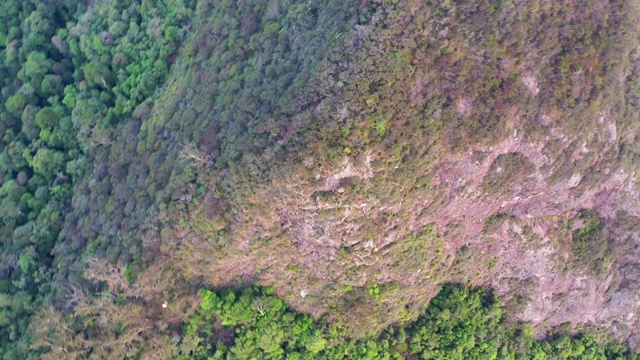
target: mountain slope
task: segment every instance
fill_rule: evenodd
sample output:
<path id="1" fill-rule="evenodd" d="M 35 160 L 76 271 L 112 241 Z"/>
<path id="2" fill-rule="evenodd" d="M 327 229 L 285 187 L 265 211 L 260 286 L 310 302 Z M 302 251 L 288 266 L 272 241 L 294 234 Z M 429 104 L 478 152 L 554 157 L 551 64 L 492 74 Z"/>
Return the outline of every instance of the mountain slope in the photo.
<path id="1" fill-rule="evenodd" d="M 94 257 L 123 267 L 130 278 L 147 279 L 150 289 L 131 291 L 148 309 L 158 309 L 166 297 L 180 299 L 201 287 L 269 286 L 292 308 L 332 323 L 345 334 L 359 338 L 417 318 L 445 282 L 492 286 L 515 320 L 531 322 L 538 336 L 561 324 L 597 331 L 636 348 L 638 240 L 638 111 L 639 8 L 631 1 L 444 1 L 435 3 L 391 1 L 268 1 L 202 1 L 183 5 L 181 13 L 168 8 L 177 29 L 153 32 L 160 15 L 149 11 L 140 21 L 149 36 L 166 40 L 171 51 L 156 54 L 141 44 L 139 50 L 156 64 L 135 78 L 142 90 L 126 91 L 127 78 L 117 75 L 138 70 L 117 65 L 119 57 L 109 57 L 113 77 L 103 76 L 102 57 L 83 70 L 80 100 L 70 112 L 90 161 L 74 187 L 72 206 L 53 251 L 57 293 L 51 297 L 56 306 L 71 305 L 67 289 L 96 288 L 88 279 L 109 280 L 84 271 Z M 118 37 L 119 20 L 108 18 L 91 44 L 87 26 L 102 12 L 96 4 L 80 19 L 74 35 L 85 46 Z M 104 108 L 92 109 L 95 99 L 108 99 Z"/>
<path id="2" fill-rule="evenodd" d="M 162 242 L 162 250 L 189 276 L 200 278 L 214 286 L 250 279 L 271 286 L 293 306 L 316 316 L 326 314 L 357 332 L 379 329 L 400 319 L 414 317 L 445 280 L 491 285 L 517 312 L 516 318 L 534 323 L 541 331 L 564 322 L 590 323 L 612 329 L 623 339 L 632 334 L 637 320 L 633 310 L 625 307 L 637 294 L 632 273 L 635 255 L 637 192 L 635 183 L 637 115 L 634 104 L 637 68 L 637 11 L 632 4 L 596 1 L 577 4 L 559 2 L 505 3 L 382 4 L 372 5 L 349 34 L 332 41 L 304 88 L 263 114 L 264 106 L 244 112 L 243 106 L 215 113 L 220 119 L 240 111 L 251 119 L 246 130 L 241 116 L 228 126 L 221 120 L 211 122 L 196 146 L 215 163 L 213 173 L 202 167 L 203 204 L 190 214 L 190 225 Z M 179 102 L 208 98 L 210 106 L 225 101 L 219 92 L 196 91 Z M 369 289 L 378 287 L 384 295 L 382 300 L 369 297 Z M 344 286 L 356 289 L 344 295 Z M 212 146 L 211 133 L 219 142 Z M 204 78 L 207 68 L 198 69 Z"/>

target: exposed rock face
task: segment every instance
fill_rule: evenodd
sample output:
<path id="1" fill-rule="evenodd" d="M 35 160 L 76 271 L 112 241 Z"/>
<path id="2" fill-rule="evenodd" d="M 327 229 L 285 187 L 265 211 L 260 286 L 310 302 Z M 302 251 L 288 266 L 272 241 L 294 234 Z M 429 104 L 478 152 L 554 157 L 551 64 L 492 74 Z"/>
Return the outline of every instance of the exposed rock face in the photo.
<path id="1" fill-rule="evenodd" d="M 615 222 L 620 211 L 624 211 L 626 216 L 638 217 L 637 196 L 633 177 L 622 170 L 611 172 L 597 183 L 581 184 L 582 174 L 574 173 L 567 178 L 551 183 L 553 172 L 549 170 L 557 160 L 544 155 L 541 144 L 528 144 L 513 135 L 495 146 L 480 150 L 488 154 L 482 163 L 473 163 L 473 153 L 451 160 L 451 167 L 445 167 L 441 172 L 440 191 L 459 194 L 435 211 L 427 221 L 435 221 L 444 232 L 455 218 L 464 219 L 456 241 L 473 247 L 498 259 L 493 269 L 487 270 L 491 278 L 487 283 L 497 289 L 498 293 L 506 298 L 524 296 L 518 317 L 540 327 L 553 326 L 568 322 L 576 323 L 585 322 L 603 323 L 615 321 L 627 325 L 626 336 L 633 333 L 637 319 L 630 315 L 639 307 L 634 301 L 639 289 L 631 291 L 620 283 L 629 282 L 621 271 L 620 262 L 627 263 L 637 256 L 617 252 L 617 259 L 606 265 L 601 273 L 595 274 L 575 265 L 574 255 L 571 251 L 572 231 L 584 224 L 574 223 L 580 211 L 586 209 L 593 210 L 603 219 L 605 231 L 613 249 L 624 239 L 638 239 L 638 229 L 631 229 L 623 235 Z M 492 164 L 504 153 L 521 153 L 535 164 L 535 171 L 518 183 L 500 187 L 501 193 L 487 194 L 481 182 L 491 176 Z M 612 303 L 635 304 L 616 313 L 611 311 Z M 608 144 L 598 141 L 591 146 L 606 153 Z M 498 214 L 500 224 L 485 224 L 484 220 Z M 604 258 L 594 258 L 589 261 L 608 261 Z M 611 236 L 617 230 L 617 236 Z"/>

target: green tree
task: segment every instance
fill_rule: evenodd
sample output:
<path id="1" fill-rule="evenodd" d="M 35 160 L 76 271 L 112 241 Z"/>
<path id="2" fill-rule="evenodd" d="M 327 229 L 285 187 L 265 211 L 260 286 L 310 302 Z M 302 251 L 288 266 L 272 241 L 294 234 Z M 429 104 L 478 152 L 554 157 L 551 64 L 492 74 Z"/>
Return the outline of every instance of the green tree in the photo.
<path id="1" fill-rule="evenodd" d="M 46 148 L 39 148 L 31 163 L 34 172 L 43 175 L 47 179 L 52 179 L 56 173 L 65 169 L 66 161 L 64 153 Z"/>
<path id="2" fill-rule="evenodd" d="M 48 58 L 44 53 L 37 51 L 33 51 L 28 55 L 27 60 L 24 65 L 24 73 L 27 78 L 31 78 L 37 75 L 43 75 L 51 71 L 53 67 L 53 61 Z"/>
<path id="3" fill-rule="evenodd" d="M 35 119 L 35 123 L 42 129 L 50 129 L 54 127 L 58 122 L 59 118 L 58 116 L 52 107 L 47 106 L 43 108 L 36 114 Z"/>
<path id="4" fill-rule="evenodd" d="M 11 96 L 6 100 L 5 105 L 6 109 L 13 114 L 17 116 L 20 116 L 26 104 L 26 99 L 24 95 L 19 93 Z"/>
<path id="5" fill-rule="evenodd" d="M 37 139 L 40 132 L 40 129 L 36 123 L 36 115 L 40 109 L 39 107 L 29 104 L 24 108 L 21 119 L 22 119 L 22 132 L 26 135 L 29 140 L 33 141 Z"/>

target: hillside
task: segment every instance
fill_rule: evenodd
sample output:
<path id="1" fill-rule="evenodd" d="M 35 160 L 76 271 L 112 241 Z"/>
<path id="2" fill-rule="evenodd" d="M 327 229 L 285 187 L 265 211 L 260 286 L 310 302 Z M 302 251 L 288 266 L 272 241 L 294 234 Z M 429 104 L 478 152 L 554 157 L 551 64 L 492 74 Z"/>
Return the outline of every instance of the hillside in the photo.
<path id="1" fill-rule="evenodd" d="M 640 28 L 640 10 L 634 1 L 533 1 L 269 0 L 201 0 L 60 2 L 6 2 L 0 5 L 0 51 L 2 87 L 0 106 L 0 230 L 4 236 L 0 257 L 0 354 L 6 359 L 27 358 L 288 358 L 632 358 L 631 350 L 639 351 L 640 192 L 635 174 L 640 166 Z"/>

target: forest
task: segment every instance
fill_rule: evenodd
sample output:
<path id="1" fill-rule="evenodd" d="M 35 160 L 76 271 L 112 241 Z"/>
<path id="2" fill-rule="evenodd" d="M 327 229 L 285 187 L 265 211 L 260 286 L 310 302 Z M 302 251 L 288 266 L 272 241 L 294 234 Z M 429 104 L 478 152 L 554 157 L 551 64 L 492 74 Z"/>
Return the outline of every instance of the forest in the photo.
<path id="1" fill-rule="evenodd" d="M 634 1 L 455 0 L 429 1 L 375 0 L 95 0 L 5 0 L 0 7 L 0 359 L 638 359 L 640 309 L 634 300 L 640 292 L 640 205 L 635 175 L 640 163 L 640 10 Z"/>

